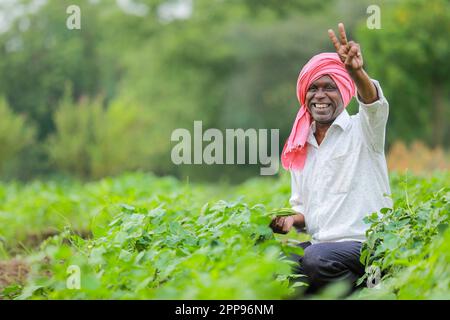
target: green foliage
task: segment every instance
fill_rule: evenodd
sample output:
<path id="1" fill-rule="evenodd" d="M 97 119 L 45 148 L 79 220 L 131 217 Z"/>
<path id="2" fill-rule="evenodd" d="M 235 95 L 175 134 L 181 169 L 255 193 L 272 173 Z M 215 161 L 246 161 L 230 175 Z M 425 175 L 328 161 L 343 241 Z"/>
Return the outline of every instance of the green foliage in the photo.
<path id="1" fill-rule="evenodd" d="M 37 298 L 116 299 L 145 298 L 168 299 L 228 299 L 232 298 L 253 299 L 277 299 L 285 297 L 291 292 L 287 282 L 291 274 L 290 263 L 280 257 L 281 252 L 290 252 L 290 245 L 276 241 L 269 227 L 270 215 L 262 205 L 250 207 L 239 201 L 233 202 L 219 201 L 199 207 L 193 204 L 188 210 L 185 204 L 190 192 L 153 197 L 142 207 L 120 204 L 113 209 L 119 212 L 107 225 L 94 223 L 92 227 L 96 238 L 92 240 L 84 240 L 67 232 L 47 241 L 40 252 L 28 258 L 33 267 L 31 279 L 18 299 Z M 81 270 L 81 290 L 66 289 L 67 268 L 76 264 Z"/>
<path id="2" fill-rule="evenodd" d="M 356 34 L 363 50 L 369 73 L 381 82 L 385 94 L 391 105 L 388 129 L 388 140 L 400 139 L 411 143 L 420 133 L 421 139 L 434 146 L 439 145 L 449 146 L 450 131 L 445 119 L 450 119 L 448 94 L 450 65 L 448 58 L 449 47 L 448 36 L 450 32 L 450 7 L 447 0 L 414 0 L 410 1 L 383 2 L 381 9 L 381 30 L 370 30 L 366 28 L 365 24 L 361 24 Z"/>
<path id="3" fill-rule="evenodd" d="M 426 182 L 414 177 L 411 182 L 407 180 L 400 183 L 400 187 L 405 188 L 405 198 L 398 201 L 393 209 L 383 208 L 379 214 L 373 213 L 364 220 L 372 226 L 367 232 L 367 241 L 363 244 L 361 260 L 366 266 L 367 273 L 359 282 L 365 281 L 369 277 L 373 278 L 375 270 L 381 271 L 383 281 L 373 289 L 367 289 L 358 295 L 366 298 L 395 297 L 403 299 L 446 298 L 450 297 L 449 286 L 450 271 L 448 267 L 448 253 L 445 249 L 445 239 L 449 237 L 448 228 L 450 221 L 450 190 L 446 179 L 434 179 L 434 184 L 430 181 Z M 426 280 L 422 278 L 423 273 L 427 273 Z M 436 253 L 441 252 L 443 257 Z"/>
<path id="4" fill-rule="evenodd" d="M 47 233 L 61 233 L 66 226 L 78 231 L 86 230 L 91 231 L 91 224 L 95 222 L 99 224 L 106 223 L 110 218 L 118 213 L 114 208 L 116 204 L 124 202 L 131 202 L 136 205 L 142 205 L 152 197 L 162 197 L 165 193 L 183 190 L 182 185 L 172 178 L 157 178 L 152 175 L 138 174 L 125 174 L 115 178 L 106 178 L 98 182 L 86 183 L 81 183 L 75 180 L 61 179 L 46 182 L 40 181 L 35 181 L 27 183 L 16 182 L 0 183 L 0 237 L 8 249 L 12 249 L 25 247 L 26 252 L 31 250 L 40 244 L 36 240 L 36 235 Z M 206 197 L 212 195 L 208 190 L 198 187 L 198 191 Z M 109 205 L 113 208 L 109 211 Z"/>
<path id="5" fill-rule="evenodd" d="M 31 267 L 27 283 L 11 283 L 1 295 L 6 298 L 59 299 L 83 298 L 118 299 L 144 298 L 175 299 L 276 299 L 292 297 L 298 284 L 291 272 L 292 263 L 284 257 L 291 252 L 302 253 L 294 246 L 298 240 L 307 241 L 293 231 L 287 235 L 273 235 L 268 226 L 271 216 L 276 212 L 285 213 L 290 191 L 288 173 L 278 178 L 256 178 L 234 187 L 217 184 L 188 184 L 169 177 L 159 178 L 149 174 L 135 173 L 88 183 L 65 180 L 24 184 L 16 182 L 0 184 L 0 239 L 2 259 L 18 254 Z M 383 279 L 377 287 L 356 292 L 349 298 L 370 299 L 378 298 L 421 299 L 449 298 L 449 192 L 448 187 L 449 173 L 443 172 L 430 178 L 408 177 L 392 174 L 391 182 L 395 207 L 392 211 L 384 210 L 379 214 L 369 214 L 367 219 L 372 225 L 368 232 L 368 240 L 364 247 L 363 258 L 369 265 L 381 267 Z M 73 264 L 81 269 L 81 290 L 67 289 L 68 269 Z M 50 230 L 56 235 L 40 243 L 29 243 L 30 237 Z M 336 285 L 316 298 L 333 298 L 341 295 L 344 288 Z M 93 235 L 80 237 L 82 229 L 88 231 Z"/>
<path id="6" fill-rule="evenodd" d="M 268 227 L 272 210 L 268 209 L 255 198 L 249 197 L 249 201 L 256 204 L 245 204 L 240 197 L 237 201 L 218 200 L 230 192 L 228 198 L 236 198 L 234 192 L 241 193 L 239 189 L 228 190 L 223 186 L 183 184 L 171 178 L 157 178 L 150 175 L 132 174 L 112 179 L 105 179 L 95 183 L 80 184 L 74 181 L 65 181 L 27 184 L 13 183 L 1 185 L 0 190 L 1 202 L 0 233 L 9 251 L 14 253 L 14 247 L 25 244 L 29 235 L 50 229 L 63 233 L 46 241 L 39 250 L 27 247 L 27 261 L 32 267 L 30 281 L 21 292 L 20 298 L 160 298 L 196 298 L 200 299 L 241 297 L 250 299 L 281 298 L 289 295 L 292 291 L 287 283 L 291 277 L 290 264 L 279 255 L 297 250 L 291 243 L 277 240 Z M 82 273 L 82 291 L 66 289 L 67 269 L 71 264 L 80 266 Z M 275 189 L 286 190 L 286 178 L 274 184 L 269 178 L 265 186 L 267 193 Z M 82 239 L 73 234 L 74 230 L 89 229 L 93 234 L 93 239 Z M 246 188 L 252 189 L 251 185 L 243 185 L 242 190 Z"/>
<path id="7" fill-rule="evenodd" d="M 16 159 L 19 154 L 26 148 L 30 146 L 35 140 L 35 131 L 33 127 L 28 125 L 24 116 L 15 114 L 10 108 L 5 99 L 0 99 L 0 171 L 5 170 L 5 166 L 12 160 Z"/>
<path id="8" fill-rule="evenodd" d="M 75 173 L 78 177 L 89 178 L 98 178 L 124 171 L 139 168 L 145 168 L 149 160 L 148 153 L 152 151 L 146 132 L 152 123 L 147 115 L 143 114 L 142 109 L 134 104 L 130 104 L 125 101 L 115 100 L 108 107 L 104 108 L 101 99 L 92 100 L 82 99 L 77 105 L 70 100 L 70 96 L 66 95 L 55 115 L 56 132 L 48 139 L 48 152 L 51 160 L 62 172 Z"/>
<path id="9" fill-rule="evenodd" d="M 418 253 L 416 257 L 409 256 L 407 261 L 396 261 L 392 263 L 399 263 L 398 270 L 383 279 L 383 281 L 372 289 L 364 289 L 350 298 L 357 299 L 433 299 L 448 300 L 450 297 L 450 252 L 449 248 L 450 234 L 450 229 L 446 228 L 446 230 L 441 230 L 439 236 L 434 237 L 431 242 L 425 244 L 421 244 L 423 251 Z"/>
<path id="10" fill-rule="evenodd" d="M 63 0 L 61 1 L 50 1 L 37 11 L 30 10 L 19 18 L 14 20 L 10 29 L 0 35 L 0 91 L 4 93 L 13 110 L 17 112 L 26 112 L 37 125 L 38 136 L 42 139 L 53 130 L 52 114 L 64 92 L 65 84 L 68 82 L 74 85 L 74 94 L 77 98 L 83 95 L 93 95 L 98 92 L 101 83 L 100 79 L 103 72 L 99 70 L 100 60 L 96 43 L 102 35 L 93 31 L 97 30 L 98 12 L 97 7 L 90 5 L 88 10 L 83 10 L 83 32 L 73 32 L 66 28 L 66 8 L 75 2 Z M 77 0 L 78 4 L 87 8 L 88 0 Z"/>
<path id="11" fill-rule="evenodd" d="M 382 24 L 381 30 L 367 30 L 365 10 L 370 1 L 354 2 L 339 0 L 329 2 L 260 0 L 230 1 L 195 0 L 191 17 L 184 19 L 165 19 L 158 13 L 165 0 L 139 0 L 150 8 L 146 16 L 132 15 L 108 1 L 47 1 L 38 11 L 30 11 L 12 21 L 11 28 L 0 34 L 0 94 L 6 98 L 0 102 L 0 168 L 3 177 L 28 179 L 39 173 L 64 173 L 86 179 L 115 175 L 127 170 L 142 169 L 165 175 L 215 180 L 215 185 L 185 184 L 170 178 L 159 178 L 144 174 L 126 174 L 90 183 L 66 180 L 0 183 L 0 258 L 23 254 L 33 267 L 27 285 L 14 283 L 0 293 L 0 297 L 43 298 L 280 298 L 290 295 L 288 263 L 279 256 L 293 250 L 288 244 L 301 236 L 293 233 L 273 238 L 268 233 L 267 218 L 274 213 L 289 214 L 287 202 L 290 193 L 289 176 L 282 172 L 278 178 L 252 179 L 241 185 L 232 187 L 217 181 L 217 177 L 244 179 L 252 173 L 247 166 L 173 166 L 168 157 L 171 149 L 170 134 L 176 128 L 192 128 L 193 120 L 202 120 L 204 128 L 280 128 L 280 143 L 287 137 L 298 108 L 294 86 L 300 68 L 314 53 L 333 50 L 325 31 L 343 20 L 350 37 L 361 43 L 368 73 L 380 82 L 391 106 L 387 140 L 425 138 L 429 144 L 448 144 L 450 131 L 444 120 L 449 118 L 448 81 L 448 43 L 450 8 L 447 0 L 380 1 Z M 383 281 L 377 289 L 366 289 L 357 294 L 361 298 L 448 298 L 449 275 L 448 182 L 450 178 L 446 173 L 427 178 L 413 177 L 405 184 L 403 176 L 391 175 L 395 208 L 370 215 L 366 221 L 372 224 L 362 260 L 383 270 Z M 82 291 L 68 290 L 65 285 L 67 266 L 80 265 L 83 276 Z M 73 3 L 82 7 L 82 30 L 67 30 L 65 9 Z M 335 295 L 343 288 L 336 287 L 324 294 L 325 298 Z M 92 239 L 75 236 L 84 232 L 93 235 Z M 43 239 L 59 233 L 41 246 L 37 248 Z M 354 100 L 349 109 L 352 114 L 357 109 Z"/>
<path id="12" fill-rule="evenodd" d="M 193 120 L 202 120 L 205 128 L 279 128 L 281 144 L 287 136 L 298 108 L 295 93 L 295 82 L 302 65 L 316 52 L 333 50 L 325 30 L 344 18 L 349 31 L 353 30 L 358 18 L 364 15 L 364 2 L 350 5 L 345 0 L 333 1 L 326 4 L 315 1 L 221 1 L 197 0 L 193 2 L 192 14 L 187 19 L 165 19 L 159 11 L 168 2 L 161 0 L 138 1 L 148 7 L 145 17 L 132 14 L 109 1 L 48 1 L 35 11 L 30 11 L 14 20 L 10 28 L 0 36 L 0 89 L 15 112 L 26 113 L 36 126 L 39 141 L 22 155 L 15 171 L 9 170 L 10 176 L 28 179 L 36 174 L 68 172 L 79 177 L 98 177 L 118 172 L 129 167 L 147 169 L 162 175 L 171 174 L 215 181 L 219 177 L 231 180 L 242 180 L 257 173 L 256 166 L 223 167 L 175 166 L 167 158 L 171 148 L 170 135 L 175 128 L 191 128 Z M 65 103 L 64 91 L 67 85 L 73 88 L 70 99 L 76 101 L 80 99 L 94 100 L 99 96 L 104 97 L 104 104 L 110 106 L 111 101 L 117 100 L 140 106 L 142 116 L 151 120 L 150 125 L 139 128 L 153 146 L 146 151 L 146 160 L 135 160 L 136 165 L 121 167 L 115 159 L 112 164 L 104 159 L 126 156 L 99 150 L 95 157 L 99 159 L 95 170 L 82 162 L 68 165 L 62 150 L 51 152 L 44 147 L 48 137 L 55 134 L 59 127 L 55 122 L 60 105 Z M 72 4 L 79 5 L 82 11 L 81 30 L 67 30 L 65 9 Z M 73 153 L 76 143 L 67 141 L 69 151 Z M 91 157 L 77 153 L 75 159 Z M 67 163 L 56 165 L 48 160 Z"/>

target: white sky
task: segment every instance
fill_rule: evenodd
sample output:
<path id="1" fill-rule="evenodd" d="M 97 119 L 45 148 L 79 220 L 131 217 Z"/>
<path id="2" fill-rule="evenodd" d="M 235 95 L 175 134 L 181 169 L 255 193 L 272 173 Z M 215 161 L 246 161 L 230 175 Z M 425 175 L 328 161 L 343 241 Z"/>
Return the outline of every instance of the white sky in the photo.
<path id="1" fill-rule="evenodd" d="M 35 12 L 43 5 L 48 1 L 46 0 L 34 0 L 27 6 L 22 5 L 16 0 L 0 0 L 0 33 L 5 32 L 13 21 L 25 13 L 31 13 Z"/>
<path id="2" fill-rule="evenodd" d="M 13 21 L 25 13 L 32 13 L 38 10 L 42 5 L 46 4 L 48 0 L 32 0 L 29 6 L 25 6 L 17 0 L 0 0 L 0 33 L 5 32 Z M 193 7 L 193 0 L 170 0 L 156 8 L 157 12 L 161 20 L 168 22 L 177 19 L 186 19 L 191 16 Z M 144 16 L 149 12 L 150 8 L 146 5 L 141 3 L 137 0 L 116 0 L 117 5 L 126 13 L 131 15 Z M 95 4 L 103 0 L 91 0 L 89 1 Z"/>

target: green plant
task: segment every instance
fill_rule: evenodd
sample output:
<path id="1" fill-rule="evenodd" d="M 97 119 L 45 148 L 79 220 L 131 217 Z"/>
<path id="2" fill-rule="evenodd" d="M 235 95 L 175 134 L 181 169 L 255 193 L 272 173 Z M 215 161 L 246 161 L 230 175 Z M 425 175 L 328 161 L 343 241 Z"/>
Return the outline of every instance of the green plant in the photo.
<path id="1" fill-rule="evenodd" d="M 441 188 L 437 185 L 432 186 L 437 191 L 427 192 L 430 187 L 429 183 L 423 183 L 417 184 L 417 178 L 412 177 L 415 187 L 412 192 L 415 198 L 411 199 L 411 187 L 407 177 L 401 184 L 404 189 L 405 198 L 392 209 L 385 208 L 366 217 L 365 222 L 371 225 L 367 233 L 367 241 L 363 244 L 361 260 L 366 266 L 367 273 L 358 281 L 361 283 L 371 277 L 375 284 L 381 280 L 376 289 L 366 289 L 363 294 L 367 297 L 379 296 L 382 291 L 384 296 L 392 296 L 400 298 L 428 298 L 441 295 L 442 283 L 436 283 L 430 280 L 428 290 L 416 290 L 422 279 L 417 275 L 427 272 L 427 278 L 440 277 L 441 267 L 447 273 L 443 280 L 448 284 L 448 262 L 442 263 L 439 267 L 435 265 L 437 259 L 449 260 L 447 256 L 438 258 L 435 252 L 442 252 L 446 244 L 442 240 L 448 237 L 448 227 L 450 223 L 450 190 L 444 180 Z M 380 273 L 381 279 L 373 279 L 375 271 Z M 450 294 L 448 287 L 443 293 L 448 298 Z M 412 287 L 416 287 L 414 291 L 407 291 Z"/>
<path id="2" fill-rule="evenodd" d="M 287 208 L 290 191 L 288 174 L 283 174 L 277 179 L 270 177 L 252 179 L 240 185 L 186 183 L 170 177 L 157 177 L 151 174 L 130 173 L 89 183 L 72 180 L 37 181 L 30 183 L 0 182 L 0 260 L 10 267 L 15 259 L 28 267 L 26 278 L 3 277 L 9 281 L 0 285 L 0 297 L 7 299 L 224 299 L 274 299 L 291 298 L 296 294 L 297 276 L 291 274 L 292 263 L 285 258 L 292 252 L 301 254 L 301 250 L 295 246 L 298 241 L 306 241 L 308 237 L 293 231 L 286 235 L 274 235 L 268 226 L 273 215 L 291 214 L 292 210 Z M 392 210 L 383 209 L 381 213 L 369 214 L 366 221 L 371 224 L 362 257 L 367 266 L 379 267 L 383 274 L 377 287 L 360 290 L 349 298 L 370 299 L 378 298 L 421 299 L 447 298 L 449 294 L 449 188 L 450 172 L 442 172 L 429 177 L 391 174 L 392 197 L 395 205 Z M 77 290 L 67 288 L 68 270 L 71 265 L 80 268 L 81 288 Z M 340 292 L 337 287 L 326 292 L 325 298 L 331 298 Z"/>
<path id="3" fill-rule="evenodd" d="M 92 240 L 84 240 L 67 232 L 48 241 L 41 252 L 31 259 L 35 267 L 32 280 L 19 298 L 92 298 L 96 299 L 115 298 L 204 299 L 228 299 L 232 298 L 253 299 L 278 299 L 288 296 L 289 290 L 287 281 L 291 275 L 290 262 L 279 257 L 281 252 L 289 252 L 294 249 L 275 240 L 269 226 L 270 218 L 262 205 L 250 207 L 243 203 L 220 201 L 212 205 L 205 205 L 197 212 L 188 211 L 177 204 L 180 199 L 175 197 L 169 201 L 155 203 L 139 208 L 124 204 L 120 205 L 120 213 L 110 222 L 107 230 L 96 232 L 99 236 Z M 82 276 L 80 290 L 66 289 L 67 268 L 72 265 L 80 266 Z M 71 245 L 64 244 L 64 239 L 68 239 Z"/>

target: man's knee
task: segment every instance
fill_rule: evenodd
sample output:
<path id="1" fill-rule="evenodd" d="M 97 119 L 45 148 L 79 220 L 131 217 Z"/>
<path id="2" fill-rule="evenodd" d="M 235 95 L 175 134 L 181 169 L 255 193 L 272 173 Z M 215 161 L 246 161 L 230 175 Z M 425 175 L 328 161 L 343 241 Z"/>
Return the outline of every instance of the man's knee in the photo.
<path id="1" fill-rule="evenodd" d="M 328 250 L 328 248 L 324 245 L 313 245 L 305 249 L 303 258 L 302 259 L 302 267 L 305 274 L 313 280 L 330 280 L 335 277 L 339 277 L 344 272 L 348 269 L 341 261 L 334 259 L 334 254 Z"/>
<path id="2" fill-rule="evenodd" d="M 327 262 L 324 258 L 322 253 L 316 249 L 317 247 L 313 245 L 305 249 L 304 254 L 302 258 L 301 265 L 302 263 L 302 268 L 306 275 L 312 280 L 320 277 L 322 271 L 326 266 Z"/>
<path id="3" fill-rule="evenodd" d="M 359 255 L 344 255 L 345 248 L 338 248 L 341 246 L 345 246 L 347 244 L 332 244 L 324 243 L 322 244 L 315 244 L 305 249 L 301 264 L 302 273 L 307 276 L 311 288 L 315 290 L 323 286 L 332 282 L 343 280 L 355 282 L 359 276 L 354 271 L 352 267 L 355 259 L 359 261 Z"/>

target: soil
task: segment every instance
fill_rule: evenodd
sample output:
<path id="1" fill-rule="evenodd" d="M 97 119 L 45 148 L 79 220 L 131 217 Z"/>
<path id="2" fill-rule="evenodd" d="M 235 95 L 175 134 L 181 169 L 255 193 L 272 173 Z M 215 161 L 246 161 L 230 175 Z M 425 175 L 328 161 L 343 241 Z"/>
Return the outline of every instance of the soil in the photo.
<path id="1" fill-rule="evenodd" d="M 28 274 L 30 272 L 30 268 L 25 261 L 21 260 L 18 258 L 14 258 L 9 260 L 0 261 L 0 300 L 2 300 L 2 290 L 11 285 L 15 284 L 20 285 L 24 285 Z M 58 235 L 60 231 L 52 229 L 48 229 L 37 233 L 32 233 L 28 234 L 22 244 L 22 248 L 18 247 L 8 249 L 8 253 L 13 255 L 22 252 L 23 254 L 23 247 L 37 249 L 42 242 L 51 237 Z M 88 230 L 76 230 L 72 232 L 85 239 L 88 239 L 92 238 L 92 233 Z"/>
<path id="2" fill-rule="evenodd" d="M 29 271 L 29 266 L 24 262 L 18 259 L 14 259 L 7 261 L 0 261 L 0 292 L 4 288 L 12 284 L 22 284 L 25 282 L 27 275 Z"/>

